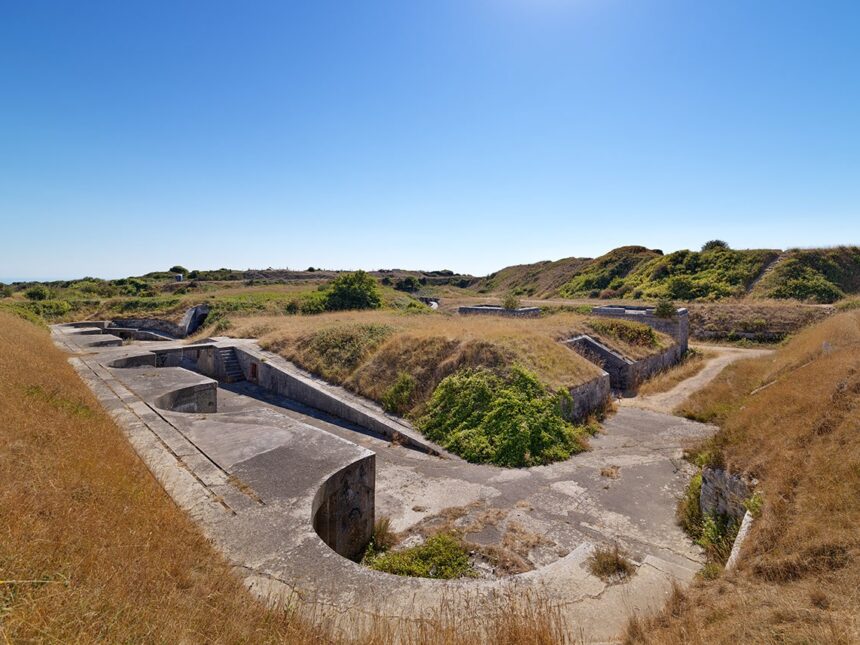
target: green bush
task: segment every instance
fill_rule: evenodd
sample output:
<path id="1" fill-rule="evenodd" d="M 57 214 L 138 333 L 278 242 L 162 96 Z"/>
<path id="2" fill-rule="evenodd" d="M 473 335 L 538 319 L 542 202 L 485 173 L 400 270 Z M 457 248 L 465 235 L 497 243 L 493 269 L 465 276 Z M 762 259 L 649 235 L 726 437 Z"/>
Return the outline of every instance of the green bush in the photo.
<path id="1" fill-rule="evenodd" d="M 408 409 L 409 404 L 416 385 L 416 379 L 410 374 L 405 372 L 401 372 L 392 386 L 383 394 L 382 401 L 383 408 L 388 412 L 396 414 L 401 414 Z"/>
<path id="2" fill-rule="evenodd" d="M 701 251 L 704 252 L 718 250 L 728 250 L 730 247 L 726 242 L 721 240 L 716 239 L 707 242 L 702 246 Z"/>
<path id="3" fill-rule="evenodd" d="M 377 284 L 373 277 L 362 270 L 340 276 L 333 281 L 327 290 L 326 301 L 326 309 L 333 310 L 373 309 L 381 307 L 381 298 Z"/>
<path id="4" fill-rule="evenodd" d="M 666 319 L 673 318 L 677 312 L 674 302 L 668 298 L 660 299 L 655 307 L 654 314 L 657 317 Z"/>
<path id="5" fill-rule="evenodd" d="M 470 562 L 468 552 L 459 539 L 451 534 L 441 533 L 427 539 L 423 544 L 398 551 L 390 551 L 365 557 L 364 563 L 374 570 L 405 576 L 439 579 L 451 579 L 477 576 Z"/>
<path id="6" fill-rule="evenodd" d="M 68 301 L 62 300 L 43 300 L 28 303 L 27 307 L 36 315 L 44 319 L 49 320 L 60 318 L 66 315 L 72 310 L 72 306 Z"/>
<path id="7" fill-rule="evenodd" d="M 463 370 L 443 379 L 432 395 L 425 415 L 418 420 L 417 427 L 425 436 L 470 462 L 489 463 L 511 467 L 529 466 L 567 459 L 570 455 L 585 450 L 585 429 L 572 425 L 563 418 L 563 410 L 570 402 L 570 395 L 565 392 L 555 394 L 548 391 L 533 374 L 515 365 L 506 375 L 501 376 L 486 369 Z"/>
<path id="8" fill-rule="evenodd" d="M 695 541 L 701 536 L 703 518 L 700 505 L 700 497 L 702 485 L 702 477 L 701 473 L 697 473 L 691 480 L 687 487 L 683 496 L 679 501 L 676 514 L 680 525 Z"/>
<path id="9" fill-rule="evenodd" d="M 186 275 L 190 272 L 186 268 L 180 265 L 173 265 L 168 271 L 169 273 Z"/>
<path id="10" fill-rule="evenodd" d="M 396 281 L 394 285 L 394 288 L 401 291 L 410 292 L 418 291 L 420 284 L 418 279 L 414 276 L 407 276 Z"/>
<path id="11" fill-rule="evenodd" d="M 520 300 L 518 296 L 514 292 L 510 292 L 502 299 L 502 305 L 505 310 L 516 310 L 520 308 Z"/>
<path id="12" fill-rule="evenodd" d="M 36 285 L 25 290 L 25 296 L 32 301 L 43 301 L 48 299 L 52 296 L 52 292 L 48 288 L 43 285 Z"/>
<path id="13" fill-rule="evenodd" d="M 3 284 L 0 288 L 0 298 L 7 298 L 13 296 L 13 291 L 12 287 Z"/>

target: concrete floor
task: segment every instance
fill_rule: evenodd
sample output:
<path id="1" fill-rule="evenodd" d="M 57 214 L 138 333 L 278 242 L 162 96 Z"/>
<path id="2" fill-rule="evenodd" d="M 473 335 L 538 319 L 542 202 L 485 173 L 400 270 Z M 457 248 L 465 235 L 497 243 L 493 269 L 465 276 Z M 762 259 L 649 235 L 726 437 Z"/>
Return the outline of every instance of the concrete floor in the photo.
<path id="1" fill-rule="evenodd" d="M 402 621 L 433 615 L 444 601 L 474 614 L 474 603 L 509 587 L 549 594 L 571 629 L 589 641 L 606 641 L 620 630 L 629 614 L 659 608 L 675 581 L 690 582 L 701 565 L 701 553 L 674 523 L 675 504 L 692 471 L 681 458 L 684 445 L 712 432 L 715 428 L 649 410 L 623 406 L 603 424 L 603 432 L 591 440 L 591 450 L 554 465 L 513 470 L 440 458 L 400 446 L 244 382 L 218 385 L 218 413 L 181 413 L 156 410 L 135 392 L 134 369 L 105 367 L 117 357 L 175 345 L 164 343 L 136 343 L 115 348 L 76 344 L 77 336 L 55 327 L 57 343 L 80 354 L 72 363 L 124 429 L 135 447 L 177 503 L 187 510 L 239 571 L 254 592 L 271 601 L 312 597 L 315 607 L 330 607 L 349 633 L 355 633 L 357 617 Z M 485 580 L 436 581 L 404 578 L 374 572 L 341 557 L 326 547 L 310 527 L 310 500 L 334 464 L 369 453 L 376 454 L 376 514 L 388 516 L 407 541 L 442 525 L 458 528 L 475 547 Z M 623 585 L 608 585 L 589 574 L 585 561 L 595 545 L 616 543 L 628 550 L 638 572 Z M 480 555 L 488 547 L 506 554 L 504 566 L 497 566 Z"/>

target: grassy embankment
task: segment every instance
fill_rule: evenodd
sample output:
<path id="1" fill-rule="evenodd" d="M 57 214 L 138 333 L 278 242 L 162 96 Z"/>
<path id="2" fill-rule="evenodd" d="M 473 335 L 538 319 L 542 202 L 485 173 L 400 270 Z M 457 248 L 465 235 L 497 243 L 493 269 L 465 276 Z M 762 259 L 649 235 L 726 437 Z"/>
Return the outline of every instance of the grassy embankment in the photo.
<path id="1" fill-rule="evenodd" d="M 312 606 L 298 611 L 267 610 L 246 592 L 228 565 L 162 490 L 112 421 L 51 342 L 45 330 L 0 311 L 0 518 L 0 640 L 7 642 L 107 642 L 328 643 L 345 642 L 322 626 L 311 627 L 306 617 L 319 616 Z M 479 623 L 487 640 L 499 643 L 555 643 L 563 639 L 558 615 L 541 598 L 504 600 Z M 382 644 L 395 643 L 476 643 L 476 622 L 469 617 L 455 616 L 440 606 L 439 619 L 411 625 L 397 637 L 391 625 L 371 624 L 351 632 L 355 642 Z"/>
<path id="2" fill-rule="evenodd" d="M 567 390 L 600 375 L 599 368 L 558 342 L 585 331 L 632 358 L 647 356 L 672 341 L 645 326 L 594 319 L 568 313 L 527 320 L 450 316 L 441 314 L 407 315 L 377 311 L 328 314 L 311 317 L 260 317 L 234 318 L 227 334 L 259 338 L 262 345 L 311 372 L 382 404 L 388 411 L 409 417 L 429 437 L 469 460 L 519 467 L 561 459 L 586 448 L 587 427 L 570 425 L 564 418 Z M 504 417 L 506 425 L 495 422 Z"/>
<path id="3" fill-rule="evenodd" d="M 687 593 L 676 592 L 661 616 L 632 622 L 626 639 L 631 643 L 860 643 L 860 452 L 860 353 L 860 310 L 838 314 L 798 334 L 770 357 L 741 361 L 730 366 L 710 385 L 690 398 L 680 411 L 688 417 L 720 424 L 718 435 L 694 452 L 697 462 L 724 466 L 759 479 L 756 519 L 738 570 L 696 583 Z"/>

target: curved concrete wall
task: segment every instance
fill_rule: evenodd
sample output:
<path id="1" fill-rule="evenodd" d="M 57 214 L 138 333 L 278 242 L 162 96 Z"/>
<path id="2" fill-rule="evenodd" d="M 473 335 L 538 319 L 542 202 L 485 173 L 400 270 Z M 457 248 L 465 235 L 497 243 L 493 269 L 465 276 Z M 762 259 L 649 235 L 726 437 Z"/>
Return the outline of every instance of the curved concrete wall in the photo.
<path id="1" fill-rule="evenodd" d="M 161 410 L 189 413 L 212 413 L 217 412 L 217 383 L 199 384 L 180 388 L 161 395 L 153 401 L 153 405 Z"/>
<path id="2" fill-rule="evenodd" d="M 340 555 L 353 560 L 360 559 L 373 533 L 375 504 L 375 455 L 370 455 L 341 469 L 328 478 L 315 495 L 312 506 L 312 521 L 314 530 L 327 545 Z"/>

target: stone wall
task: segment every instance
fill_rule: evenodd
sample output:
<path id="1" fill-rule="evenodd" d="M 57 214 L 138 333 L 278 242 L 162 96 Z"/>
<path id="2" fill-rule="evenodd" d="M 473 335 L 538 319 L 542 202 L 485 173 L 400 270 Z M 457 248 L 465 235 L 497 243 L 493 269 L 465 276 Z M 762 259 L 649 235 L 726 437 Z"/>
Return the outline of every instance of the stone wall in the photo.
<path id="1" fill-rule="evenodd" d="M 570 389 L 569 391 L 573 400 L 573 406 L 571 410 L 565 410 L 565 417 L 573 421 L 581 421 L 594 411 L 604 409 L 609 402 L 611 386 L 609 373 L 605 373 L 592 380 Z"/>
<path id="2" fill-rule="evenodd" d="M 330 477 L 315 495 L 312 511 L 314 529 L 326 544 L 342 556 L 355 560 L 359 559 L 372 536 L 375 518 L 375 455 L 370 455 L 340 470 Z"/>
<path id="3" fill-rule="evenodd" d="M 729 516 L 737 520 L 741 520 L 747 511 L 744 503 L 753 493 L 753 483 L 738 474 L 732 474 L 723 469 L 706 467 L 702 471 L 702 486 L 700 496 L 700 507 L 703 513 Z"/>
<path id="4" fill-rule="evenodd" d="M 477 306 L 460 306 L 457 312 L 462 315 L 489 315 L 506 317 L 527 318 L 540 317 L 541 309 L 537 307 L 524 307 L 517 309 L 508 309 L 498 306 L 475 305 Z"/>
<path id="5" fill-rule="evenodd" d="M 687 308 L 680 308 L 676 310 L 676 315 L 671 318 L 662 318 L 654 315 L 654 307 L 644 306 L 599 306 L 592 309 L 592 314 L 605 317 L 620 318 L 645 324 L 661 332 L 672 336 L 681 348 L 681 355 L 688 350 L 689 331 L 689 317 Z"/>
<path id="6" fill-rule="evenodd" d="M 612 389 L 622 392 L 634 392 L 644 380 L 656 373 L 674 365 L 680 361 L 684 351 L 679 344 L 674 344 L 658 353 L 640 360 L 634 361 L 623 356 L 587 335 L 580 335 L 564 342 L 572 349 L 600 367 L 608 373 Z"/>

